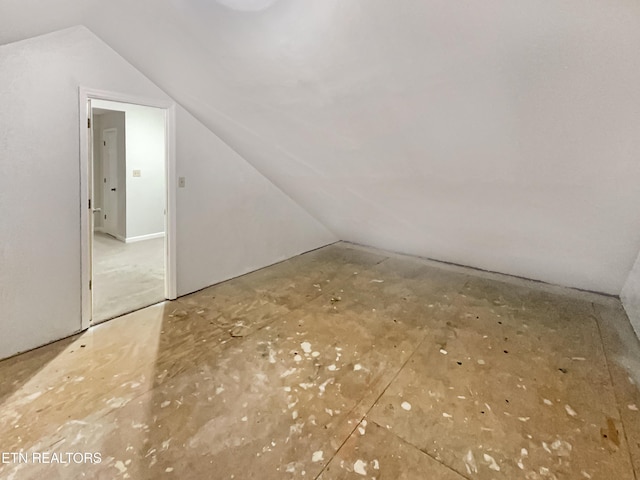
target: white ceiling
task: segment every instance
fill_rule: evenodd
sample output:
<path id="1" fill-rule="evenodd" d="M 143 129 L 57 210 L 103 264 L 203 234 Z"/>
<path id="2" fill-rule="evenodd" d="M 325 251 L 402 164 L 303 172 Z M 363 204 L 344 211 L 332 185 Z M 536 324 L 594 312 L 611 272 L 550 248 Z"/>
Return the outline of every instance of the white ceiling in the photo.
<path id="1" fill-rule="evenodd" d="M 618 293 L 640 247 L 640 19 L 640 3 L 634 0 L 485 1 L 413 0 L 394 2 L 383 0 L 151 0 L 98 2 L 94 0 L 2 0 L 0 7 L 0 44 L 82 23 L 155 82 L 284 191 L 341 238 L 375 246 L 590 289 Z"/>

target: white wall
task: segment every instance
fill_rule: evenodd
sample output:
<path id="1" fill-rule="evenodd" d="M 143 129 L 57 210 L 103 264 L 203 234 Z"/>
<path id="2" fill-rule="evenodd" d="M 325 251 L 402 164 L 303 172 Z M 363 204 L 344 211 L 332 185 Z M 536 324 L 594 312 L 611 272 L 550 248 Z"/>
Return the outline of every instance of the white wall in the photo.
<path id="1" fill-rule="evenodd" d="M 81 323 L 80 269 L 79 122 L 78 86 L 166 100 L 165 94 L 85 28 L 79 27 L 0 47 L 0 240 L 0 358 L 38 346 L 78 331 Z M 258 173 L 230 150 L 219 145 L 214 156 L 208 148 L 214 141 L 211 134 L 187 113 L 180 109 L 177 127 L 177 167 L 181 175 L 187 175 L 188 187 L 179 191 L 177 219 L 181 229 L 178 233 L 177 258 L 179 274 L 178 288 L 181 293 L 206 286 L 208 279 L 218 277 L 217 265 L 227 278 L 334 241 L 335 237 L 276 188 L 265 182 L 256 194 L 251 188 L 262 181 Z M 233 191 L 237 196 L 259 197 L 260 230 L 270 241 L 255 236 L 255 212 L 244 208 L 237 209 L 232 226 L 228 224 L 229 214 L 215 206 L 199 204 L 197 200 L 210 198 L 212 189 L 218 192 Z M 219 230 L 232 230 L 233 248 L 206 241 L 207 237 L 215 238 Z M 241 173 L 221 179 L 214 164 L 232 172 L 234 161 Z M 205 273 L 192 265 L 199 259 L 216 272 Z M 198 190 L 206 185 L 206 193 Z"/>
<path id="2" fill-rule="evenodd" d="M 185 63 L 182 76 L 171 75 L 165 66 L 141 58 L 139 49 L 120 40 L 115 44 L 216 133 L 341 238 L 378 247 L 618 295 L 640 246 L 640 161 L 640 4 L 626 0 L 545 2 L 529 1 L 450 2 L 411 0 L 398 5 L 384 0 L 301 2 L 283 0 L 258 15 L 224 11 L 214 4 L 181 2 L 183 19 L 199 34 L 198 42 L 212 51 Z M 110 35 L 110 26 L 103 24 L 102 35 Z"/>
<path id="3" fill-rule="evenodd" d="M 640 161 L 640 2 L 629 0 L 512 1 L 374 0 L 266 1 L 258 11 L 242 11 L 233 1 L 151 0 L 99 2 L 95 0 L 4 0 L 0 41 L 74 22 L 83 22 L 342 239 L 576 287 L 618 294 L 640 248 Z"/>
<path id="4" fill-rule="evenodd" d="M 162 234 L 165 230 L 166 184 L 165 171 L 165 112 L 160 109 L 147 107 L 133 106 L 126 110 L 127 126 L 126 130 L 127 156 L 126 182 L 127 208 L 127 227 L 126 234 L 128 240 L 155 234 Z M 134 177 L 134 170 L 139 170 L 140 177 Z"/>
<path id="5" fill-rule="evenodd" d="M 638 338 L 640 338 L 640 256 L 639 254 L 623 288 L 620 296 L 624 307 Z"/>
<path id="6" fill-rule="evenodd" d="M 124 177 L 119 184 L 125 186 L 121 191 L 126 197 L 126 206 L 125 215 L 121 217 L 125 223 L 122 235 L 127 241 L 150 235 L 163 233 L 165 229 L 165 169 L 165 117 L 163 109 L 109 101 L 95 100 L 91 103 L 93 108 L 114 109 L 125 113 L 125 128 L 120 134 L 125 138 L 126 160 L 123 170 Z M 140 171 L 140 177 L 132 176 L 135 169 Z"/>
<path id="7" fill-rule="evenodd" d="M 274 189 L 273 185 L 184 109 L 178 106 L 176 115 L 178 132 L 177 147 L 179 161 L 177 175 L 186 178 L 186 188 L 178 190 L 178 210 L 180 214 L 177 220 L 178 245 L 182 245 L 178 257 L 178 294 L 182 295 L 198 289 L 259 268 L 267 263 L 273 263 L 310 249 L 311 245 L 324 245 L 337 241 L 337 237 L 328 231 L 280 191 Z M 265 251 L 273 253 L 268 262 L 264 261 Z"/>

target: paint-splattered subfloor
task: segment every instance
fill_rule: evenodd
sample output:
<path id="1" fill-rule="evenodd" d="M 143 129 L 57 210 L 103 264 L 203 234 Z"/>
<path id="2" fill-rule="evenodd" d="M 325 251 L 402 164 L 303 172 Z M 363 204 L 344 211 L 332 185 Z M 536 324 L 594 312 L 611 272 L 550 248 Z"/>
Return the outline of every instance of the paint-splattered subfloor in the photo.
<path id="1" fill-rule="evenodd" d="M 154 306 L 95 327 L 82 335 L 0 362 L 0 452 L 8 453 L 0 464 L 0 479 L 162 479 L 285 479 L 289 478 L 356 479 L 634 479 L 633 464 L 640 473 L 640 347 L 618 300 L 389 254 L 341 243 L 333 245 L 169 303 Z"/>

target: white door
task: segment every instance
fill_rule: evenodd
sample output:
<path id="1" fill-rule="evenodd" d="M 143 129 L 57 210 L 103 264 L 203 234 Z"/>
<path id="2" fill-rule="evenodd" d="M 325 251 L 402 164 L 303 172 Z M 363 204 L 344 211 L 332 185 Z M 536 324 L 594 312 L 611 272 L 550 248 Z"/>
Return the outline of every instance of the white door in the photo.
<path id="1" fill-rule="evenodd" d="M 117 133 L 117 129 L 105 129 L 102 136 L 103 140 L 103 185 L 104 189 L 103 198 L 103 206 L 102 211 L 104 232 L 117 238 L 118 234 L 118 162 Z"/>

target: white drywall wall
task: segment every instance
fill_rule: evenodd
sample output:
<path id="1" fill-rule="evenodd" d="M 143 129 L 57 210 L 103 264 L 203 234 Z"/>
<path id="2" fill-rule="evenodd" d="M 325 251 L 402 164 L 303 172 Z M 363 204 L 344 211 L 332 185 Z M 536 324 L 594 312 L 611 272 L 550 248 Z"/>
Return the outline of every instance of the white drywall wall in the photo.
<path id="1" fill-rule="evenodd" d="M 94 0 L 5 0 L 2 4 L 0 42 L 73 22 L 84 23 L 299 203 L 343 239 L 571 286 L 618 294 L 640 248 L 640 190 L 640 54 L 640 2 L 628 0 L 509 1 L 373 0 L 268 1 L 117 0 L 107 3 Z"/>
<path id="2" fill-rule="evenodd" d="M 160 109 L 148 107 L 133 106 L 126 110 L 127 125 L 126 130 L 127 168 L 126 167 L 127 223 L 126 236 L 127 240 L 165 232 L 166 189 L 165 168 L 165 112 Z M 134 171 L 140 173 L 139 177 L 134 176 Z"/>
<path id="3" fill-rule="evenodd" d="M 80 253 L 79 122 L 78 86 L 150 98 L 168 99 L 164 93 L 85 28 L 79 27 L 0 47 L 0 271 L 0 358 L 38 346 L 78 331 L 81 323 Z M 199 148 L 185 148 L 189 145 L 212 146 L 212 134 L 181 109 L 177 123 L 177 168 L 187 179 L 187 188 L 181 190 L 176 214 L 180 229 L 177 242 L 178 288 L 181 293 L 207 286 L 207 276 L 199 269 L 190 269 L 197 258 L 212 268 L 222 264 L 227 278 L 331 242 L 336 238 L 272 185 L 264 182 L 258 193 L 261 204 L 255 208 L 263 217 L 258 219 L 246 208 L 237 209 L 235 215 L 198 205 L 198 199 L 208 199 L 212 188 L 218 188 L 219 199 L 224 199 L 223 192 L 252 194 L 251 187 L 262 180 L 257 172 L 231 151 L 218 148 L 216 157 Z M 226 171 L 234 171 L 230 162 L 237 162 L 241 174 L 220 179 L 213 165 L 199 166 L 208 160 L 222 163 Z M 215 238 L 219 230 L 229 230 L 233 248 L 204 241 L 207 236 Z M 253 224 L 257 220 L 268 240 L 256 236 Z M 202 211 L 214 218 L 202 218 Z"/>
<path id="4" fill-rule="evenodd" d="M 281 191 L 274 191 L 273 185 L 185 110 L 179 106 L 176 113 L 178 134 L 177 142 L 178 162 L 177 175 L 186 179 L 186 188 L 178 188 L 178 245 L 189 245 L 190 248 L 180 248 L 178 259 L 178 295 L 184 294 L 238 275 L 240 260 L 245 274 L 265 265 L 264 252 L 281 252 L 270 259 L 270 263 L 289 258 L 294 254 L 309 250 L 311 245 L 319 246 L 334 242 L 337 238 L 309 216 L 303 209 L 292 202 Z M 300 222 L 303 228 L 296 227 L 289 222 Z"/>
<path id="5" fill-rule="evenodd" d="M 640 254 L 634 264 L 620 295 L 624 308 L 638 337 L 640 338 Z"/>
<path id="6" fill-rule="evenodd" d="M 125 127 L 119 134 L 119 143 L 122 136 L 126 151 L 126 160 L 122 169 L 123 177 L 118 184 L 126 187 L 121 189 L 122 196 L 126 195 L 126 213 L 121 218 L 126 224 L 121 235 L 128 240 L 164 232 L 165 228 L 165 159 L 165 115 L 162 109 L 137 105 L 99 100 L 93 100 L 92 108 L 113 109 L 124 112 Z M 138 169 L 140 176 L 134 178 L 133 171 Z"/>

